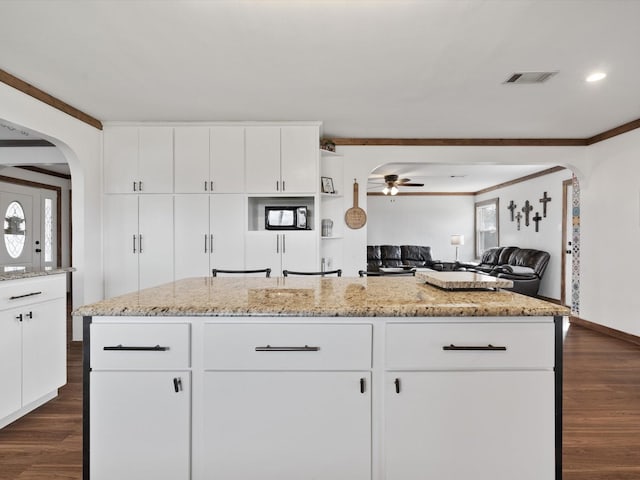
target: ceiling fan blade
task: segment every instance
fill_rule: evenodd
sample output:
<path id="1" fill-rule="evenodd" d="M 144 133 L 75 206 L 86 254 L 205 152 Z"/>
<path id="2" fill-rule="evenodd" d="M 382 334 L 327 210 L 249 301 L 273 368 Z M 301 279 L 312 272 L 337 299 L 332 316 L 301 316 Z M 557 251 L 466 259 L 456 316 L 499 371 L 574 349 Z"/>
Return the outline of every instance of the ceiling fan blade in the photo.
<path id="1" fill-rule="evenodd" d="M 415 187 L 422 187 L 425 185 L 422 183 L 404 183 L 397 185 L 399 186 L 406 187 L 404 186 Z"/>

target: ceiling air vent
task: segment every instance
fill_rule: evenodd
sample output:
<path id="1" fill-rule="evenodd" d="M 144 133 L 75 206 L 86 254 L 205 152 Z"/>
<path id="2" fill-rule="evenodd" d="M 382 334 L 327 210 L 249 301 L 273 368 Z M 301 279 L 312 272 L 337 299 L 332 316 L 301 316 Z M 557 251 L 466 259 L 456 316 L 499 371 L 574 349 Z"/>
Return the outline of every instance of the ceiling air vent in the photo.
<path id="1" fill-rule="evenodd" d="M 556 70 L 552 72 L 518 72 L 511 75 L 504 83 L 521 84 L 533 84 L 542 83 L 546 81 L 550 78 L 558 73 Z"/>

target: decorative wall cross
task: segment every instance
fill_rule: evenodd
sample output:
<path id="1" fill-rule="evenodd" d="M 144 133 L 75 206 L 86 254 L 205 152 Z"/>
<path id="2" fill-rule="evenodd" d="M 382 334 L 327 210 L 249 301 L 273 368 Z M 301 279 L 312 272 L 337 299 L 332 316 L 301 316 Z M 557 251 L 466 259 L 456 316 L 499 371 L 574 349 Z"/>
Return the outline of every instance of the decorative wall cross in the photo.
<path id="1" fill-rule="evenodd" d="M 517 207 L 517 205 L 511 199 L 509 206 L 507 207 L 510 211 L 511 215 L 511 220 L 513 223 L 514 219 L 514 211 Z"/>
<path id="2" fill-rule="evenodd" d="M 552 198 L 547 196 L 547 192 L 545 191 L 543 196 L 544 197 L 538 200 L 542 203 L 543 203 L 543 216 L 546 217 L 547 215 L 547 203 L 551 201 L 553 199 Z"/>
<path id="3" fill-rule="evenodd" d="M 530 222 L 529 219 L 529 215 L 533 208 L 530 204 L 531 203 L 527 200 L 524 207 L 522 208 L 522 212 L 524 212 L 525 216 L 525 226 L 529 226 Z"/>
<path id="4" fill-rule="evenodd" d="M 515 217 L 517 221 L 517 230 L 519 231 L 521 227 L 521 223 L 522 215 L 519 211 L 515 216 Z"/>
<path id="5" fill-rule="evenodd" d="M 539 212 L 536 212 L 536 214 L 532 219 L 535 223 L 535 232 L 539 232 L 539 223 L 542 219 L 544 217 L 540 217 Z"/>

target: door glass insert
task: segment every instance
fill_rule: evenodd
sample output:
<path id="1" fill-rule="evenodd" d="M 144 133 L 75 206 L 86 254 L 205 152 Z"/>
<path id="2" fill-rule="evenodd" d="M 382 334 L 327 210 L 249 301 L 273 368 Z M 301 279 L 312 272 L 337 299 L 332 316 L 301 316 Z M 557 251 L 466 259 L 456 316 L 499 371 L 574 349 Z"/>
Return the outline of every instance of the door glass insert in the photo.
<path id="1" fill-rule="evenodd" d="M 26 234 L 26 224 L 24 210 L 19 202 L 13 201 L 8 205 L 4 221 L 4 237 L 6 250 L 11 257 L 15 259 L 21 256 L 24 249 Z"/>
<path id="2" fill-rule="evenodd" d="M 52 262 L 53 254 L 53 219 L 52 200 L 49 198 L 45 198 L 44 205 L 44 244 L 45 262 L 48 263 Z"/>

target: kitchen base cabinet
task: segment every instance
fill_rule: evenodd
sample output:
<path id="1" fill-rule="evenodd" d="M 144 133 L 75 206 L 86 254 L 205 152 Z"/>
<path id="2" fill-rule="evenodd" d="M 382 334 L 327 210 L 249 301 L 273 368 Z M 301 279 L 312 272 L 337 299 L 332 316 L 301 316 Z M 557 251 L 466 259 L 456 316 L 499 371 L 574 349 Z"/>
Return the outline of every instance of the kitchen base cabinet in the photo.
<path id="1" fill-rule="evenodd" d="M 205 469 L 209 478 L 232 480 L 368 480 L 371 476 L 371 405 L 369 372 L 209 372 L 205 373 L 205 403 L 206 407 L 204 423 L 205 436 L 204 447 Z"/>
<path id="2" fill-rule="evenodd" d="M 271 276 L 282 276 L 282 269 L 301 271 L 318 271 L 317 236 L 314 231 L 288 231 L 284 232 L 266 231 L 250 231 L 246 233 L 245 262 L 247 269 L 268 267 L 272 269 Z"/>
<path id="3" fill-rule="evenodd" d="M 164 480 L 190 480 L 190 414 L 191 396 L 190 373 L 185 371 L 168 372 L 162 371 L 129 372 L 107 371 L 90 372 L 90 406 L 91 418 L 90 441 L 90 471 L 92 480 L 139 480 L 143 479 Z"/>
<path id="4" fill-rule="evenodd" d="M 66 276 L 62 274 L 0 282 L 0 429 L 58 395 L 56 390 L 66 383 Z"/>
<path id="5" fill-rule="evenodd" d="M 494 480 L 537 480 L 554 478 L 555 435 L 554 418 L 554 375 L 552 371 L 499 371 L 467 372 L 442 371 L 438 372 L 391 372 L 387 373 L 385 408 L 385 443 L 387 478 L 406 480 L 438 479 L 463 480 L 474 478 L 490 478 Z"/>
<path id="6" fill-rule="evenodd" d="M 21 366 L 21 324 L 18 319 L 22 309 L 13 309 L 0 312 L 0 384 L 2 388 L 0 395 L 0 419 L 1 419 L 20 409 L 22 405 L 21 398 L 22 379 Z"/>

